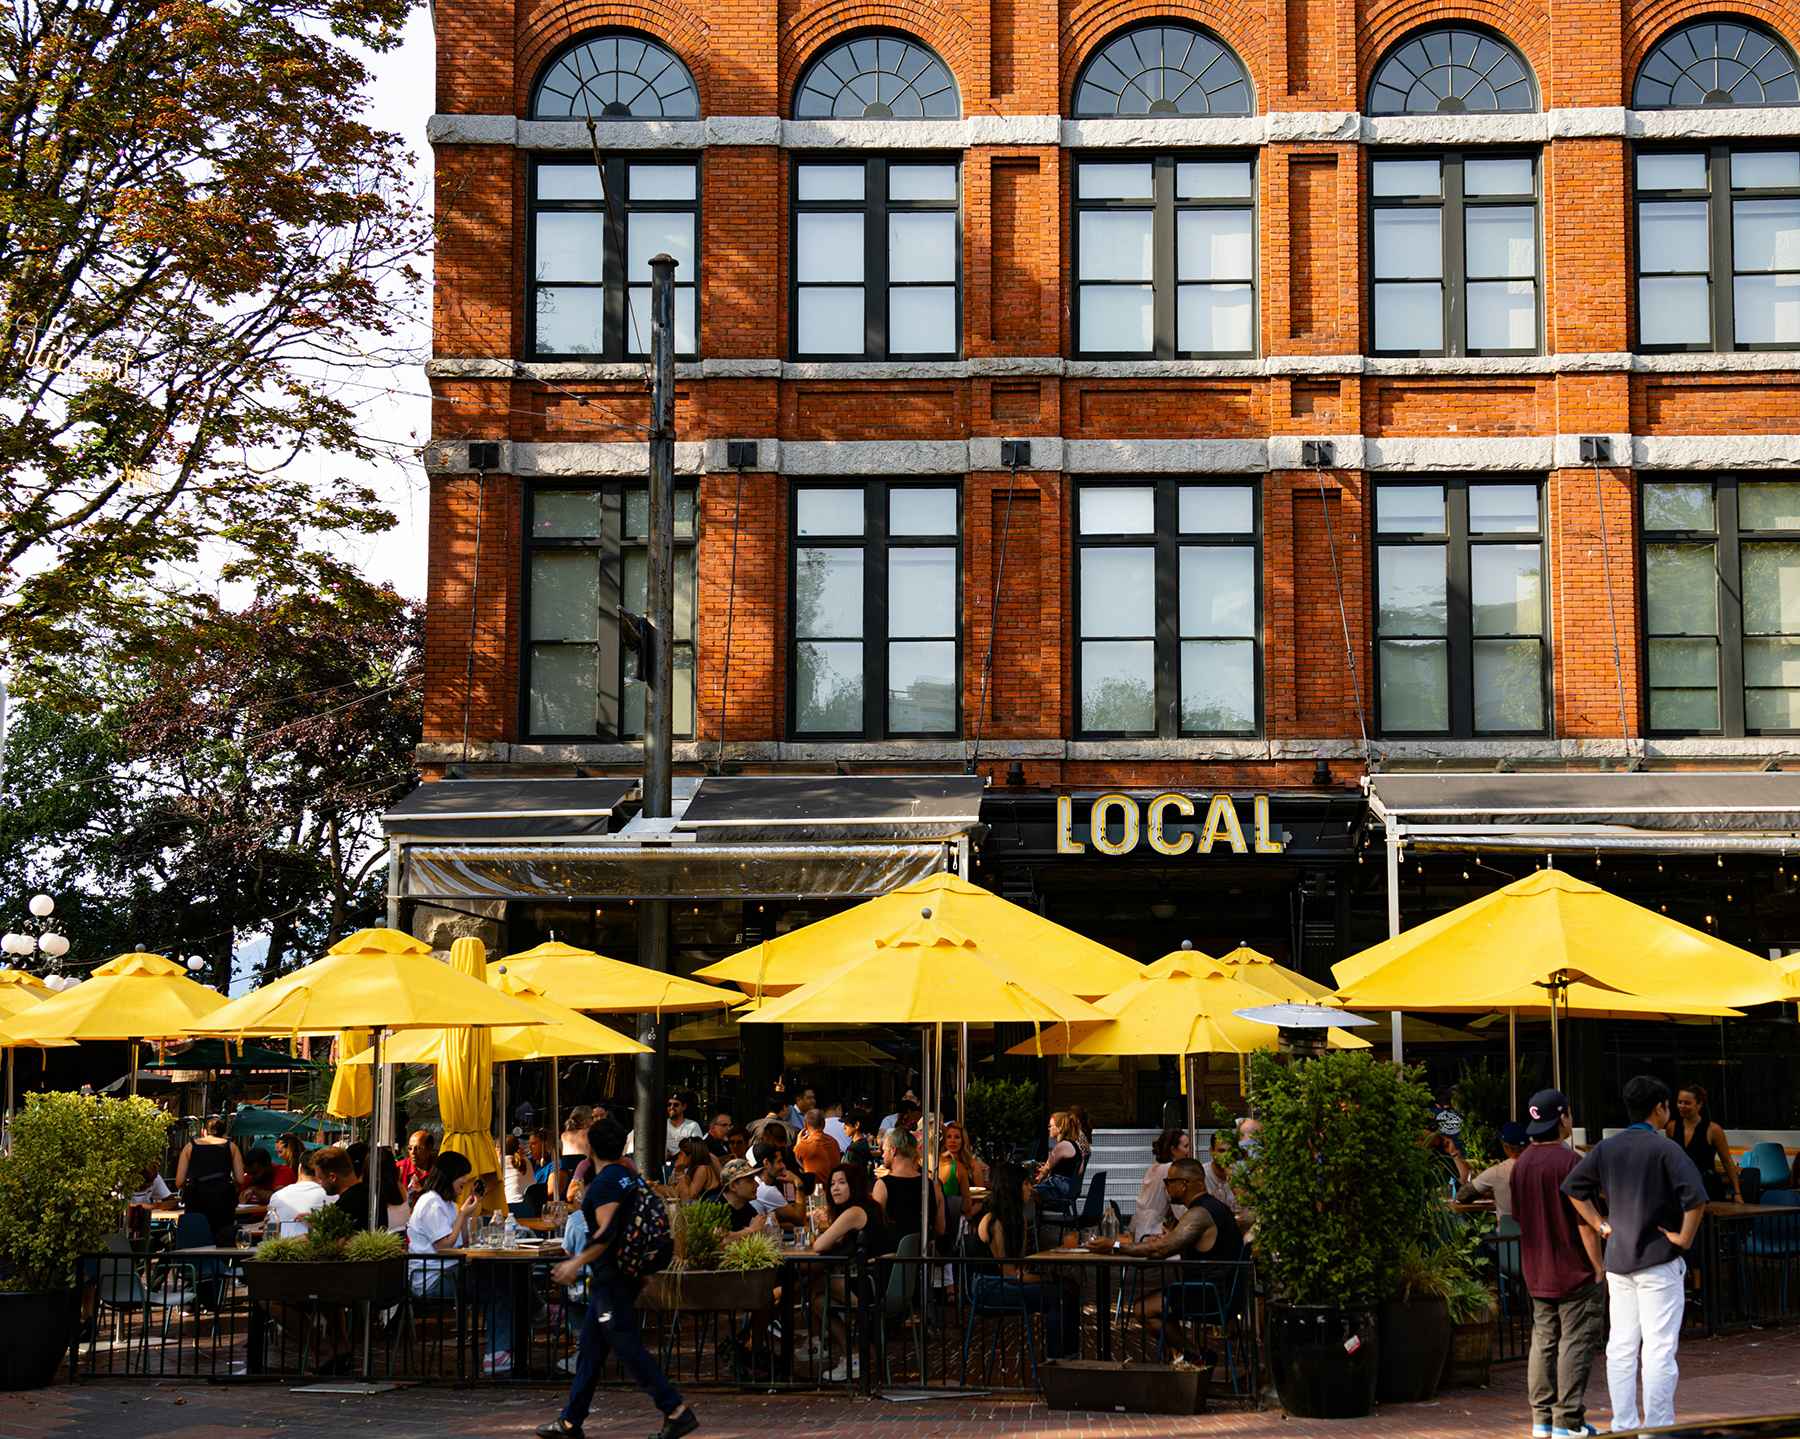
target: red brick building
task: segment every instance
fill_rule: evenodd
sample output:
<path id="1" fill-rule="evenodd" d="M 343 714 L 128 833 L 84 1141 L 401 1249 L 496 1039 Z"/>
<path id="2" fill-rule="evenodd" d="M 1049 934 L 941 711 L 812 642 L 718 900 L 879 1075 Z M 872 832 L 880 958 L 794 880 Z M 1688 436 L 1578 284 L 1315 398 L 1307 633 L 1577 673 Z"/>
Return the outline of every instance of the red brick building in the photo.
<path id="1" fill-rule="evenodd" d="M 1146 959 L 1186 938 L 1214 952 L 1244 940 L 1313 969 L 1385 931 L 1382 805 L 1369 827 L 1364 778 L 1408 769 L 1693 772 L 1674 801 L 1651 805 L 1632 786 L 1551 814 L 1565 790 L 1535 790 L 1506 836 L 1439 836 L 1444 860 L 1398 815 L 1406 923 L 1558 852 L 1759 951 L 1800 940 L 1785 883 L 1786 799 L 1706 822 L 1724 832 L 1697 861 L 1648 814 L 1719 811 L 1712 771 L 1756 772 L 1800 744 L 1800 268 L 1800 5 L 1674 3 L 1280 4 L 716 0 L 711 6 L 444 0 L 438 6 L 437 209 L 426 761 L 433 776 L 631 775 L 641 707 L 615 617 L 642 581 L 647 256 L 663 248 L 678 258 L 679 768 L 688 774 L 978 774 L 990 781 L 970 860 L 988 881 Z M 606 938 L 606 908 L 574 882 L 556 914 L 502 887 L 480 902 L 524 939 L 555 921 Z M 753 936 L 769 909 L 730 900 L 695 914 L 685 943 L 699 955 Z M 1092 798 L 1123 791 L 1105 847 L 1084 842 Z M 1469 830 L 1508 806 L 1502 784 L 1448 822 Z M 1205 823 L 1212 794 L 1233 794 L 1242 850 L 1221 818 Z"/>

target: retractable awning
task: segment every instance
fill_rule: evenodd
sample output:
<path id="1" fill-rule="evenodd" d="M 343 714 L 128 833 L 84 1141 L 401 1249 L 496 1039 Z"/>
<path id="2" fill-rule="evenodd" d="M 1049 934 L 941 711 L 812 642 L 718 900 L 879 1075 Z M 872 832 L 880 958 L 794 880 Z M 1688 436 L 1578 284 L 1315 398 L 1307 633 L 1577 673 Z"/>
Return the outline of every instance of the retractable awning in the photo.
<path id="1" fill-rule="evenodd" d="M 1424 850 L 1641 851 L 1675 853 L 1683 850 L 1800 853 L 1800 773 L 1684 771 L 1658 772 L 1475 774 L 1379 774 L 1368 781 L 1371 812 L 1407 847 Z"/>
<path id="2" fill-rule="evenodd" d="M 445 780 L 421 785 L 382 816 L 388 838 L 404 841 L 564 842 L 581 840 L 610 831 L 614 812 L 637 782 L 628 778 L 573 778 Z"/>

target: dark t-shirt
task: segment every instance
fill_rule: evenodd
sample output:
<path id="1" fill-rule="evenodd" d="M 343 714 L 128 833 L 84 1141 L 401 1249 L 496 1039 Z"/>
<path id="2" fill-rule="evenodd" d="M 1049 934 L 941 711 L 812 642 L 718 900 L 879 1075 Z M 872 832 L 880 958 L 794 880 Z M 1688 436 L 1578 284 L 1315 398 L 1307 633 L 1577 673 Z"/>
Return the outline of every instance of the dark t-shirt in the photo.
<path id="1" fill-rule="evenodd" d="M 335 1200 L 336 1207 L 348 1214 L 360 1229 L 367 1229 L 369 1225 L 369 1188 L 366 1181 L 359 1181 L 339 1192 Z M 376 1227 L 386 1229 L 386 1205 L 377 1205 Z"/>
<path id="2" fill-rule="evenodd" d="M 1522 1266 L 1528 1292 L 1538 1298 L 1561 1301 L 1595 1281 L 1580 1233 L 1582 1223 L 1562 1190 L 1562 1183 L 1577 1166 L 1580 1157 L 1561 1143 L 1530 1143 L 1514 1162 L 1511 1175 L 1512 1214 L 1519 1226 Z"/>
<path id="3" fill-rule="evenodd" d="M 737 1232 L 747 1228 L 756 1217 L 756 1212 L 752 1204 L 747 1203 L 740 1207 L 733 1207 L 726 1198 L 724 1187 L 719 1187 L 706 1191 L 701 1197 L 702 1202 L 722 1204 L 726 1208 L 728 1216 L 728 1227 L 731 1232 Z"/>
<path id="4" fill-rule="evenodd" d="M 1706 1196 L 1699 1171 L 1677 1143 L 1645 1125 L 1635 1125 L 1601 1142 L 1582 1159 L 1561 1186 L 1565 1194 L 1594 1203 L 1605 1197 L 1605 1213 L 1613 1233 L 1605 1242 L 1605 1267 L 1609 1273 L 1629 1274 L 1667 1263 L 1682 1254 L 1660 1231 L 1679 1231 L 1685 1211 L 1704 1205 Z"/>
<path id="5" fill-rule="evenodd" d="M 634 1186 L 635 1176 L 632 1170 L 622 1163 L 609 1162 L 585 1188 L 582 1199 L 582 1209 L 587 1223 L 590 1246 L 607 1245 L 609 1250 L 590 1266 L 596 1276 L 605 1277 L 611 1274 L 610 1247 L 615 1237 L 612 1232 L 620 1220 L 621 1214 L 616 1211 L 606 1233 L 602 1233 L 597 1222 L 597 1211 L 608 1204 L 622 1205 Z"/>

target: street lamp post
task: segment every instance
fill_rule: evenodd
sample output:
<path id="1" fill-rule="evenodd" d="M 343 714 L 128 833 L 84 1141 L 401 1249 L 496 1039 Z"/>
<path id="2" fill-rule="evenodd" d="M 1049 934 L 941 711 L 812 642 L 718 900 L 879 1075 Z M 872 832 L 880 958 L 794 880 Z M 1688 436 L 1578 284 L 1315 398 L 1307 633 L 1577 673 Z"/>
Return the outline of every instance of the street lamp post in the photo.
<path id="1" fill-rule="evenodd" d="M 59 990 L 66 987 L 60 968 L 60 962 L 70 948 L 68 938 L 50 927 L 55 907 L 53 898 L 44 892 L 31 896 L 26 907 L 39 926 L 38 932 L 22 931 L 9 932 L 0 937 L 0 951 L 21 961 L 28 960 L 33 954 L 41 953 L 47 962 L 46 985 Z M 14 1046 L 7 1045 L 5 1055 L 5 1098 L 4 1121 L 5 1149 L 10 1154 L 15 1089 Z"/>

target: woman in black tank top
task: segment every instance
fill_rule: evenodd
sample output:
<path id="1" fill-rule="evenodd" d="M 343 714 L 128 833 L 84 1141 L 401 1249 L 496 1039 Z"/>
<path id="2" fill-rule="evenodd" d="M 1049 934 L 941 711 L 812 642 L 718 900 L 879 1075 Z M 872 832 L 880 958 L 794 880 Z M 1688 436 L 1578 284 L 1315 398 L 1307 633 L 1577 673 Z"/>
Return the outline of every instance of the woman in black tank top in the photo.
<path id="1" fill-rule="evenodd" d="M 1684 1150 L 1700 1172 L 1709 1200 L 1722 1200 L 1728 1196 L 1742 1203 L 1739 1173 L 1731 1154 L 1727 1137 L 1721 1126 L 1713 1122 L 1706 1107 L 1707 1091 L 1696 1083 L 1679 1089 L 1675 1116 L 1664 1132 Z"/>

